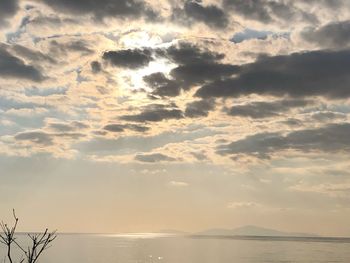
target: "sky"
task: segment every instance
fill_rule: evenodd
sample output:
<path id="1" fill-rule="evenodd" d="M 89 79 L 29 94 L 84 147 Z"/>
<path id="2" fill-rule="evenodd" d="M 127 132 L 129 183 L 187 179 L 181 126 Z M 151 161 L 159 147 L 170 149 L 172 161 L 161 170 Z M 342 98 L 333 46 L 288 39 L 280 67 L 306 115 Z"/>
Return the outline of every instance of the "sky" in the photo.
<path id="1" fill-rule="evenodd" d="M 350 7 L 347 0 L 161 0 L 0 0 L 0 218 L 11 221 L 11 211 L 14 207 L 20 220 L 19 230 L 32 231 L 49 227 L 64 232 L 108 233 L 149 232 L 167 229 L 195 232 L 211 228 L 233 228 L 248 224 L 288 231 L 317 233 L 323 235 L 350 236 L 350 99 Z"/>

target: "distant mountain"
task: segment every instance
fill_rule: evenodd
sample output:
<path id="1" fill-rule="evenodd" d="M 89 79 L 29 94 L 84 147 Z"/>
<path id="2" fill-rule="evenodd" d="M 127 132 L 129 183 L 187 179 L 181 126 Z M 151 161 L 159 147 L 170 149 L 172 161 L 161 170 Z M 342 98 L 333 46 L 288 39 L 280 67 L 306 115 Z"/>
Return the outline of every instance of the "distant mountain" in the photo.
<path id="1" fill-rule="evenodd" d="M 277 236 L 286 237 L 286 236 L 293 237 L 315 237 L 318 235 L 306 233 L 302 233 L 284 232 L 273 229 L 266 228 L 250 225 L 246 225 L 248 226 L 243 226 L 238 228 L 232 229 L 211 229 L 201 232 L 195 234 L 195 235 L 212 236 L 268 236 L 279 237 Z"/>

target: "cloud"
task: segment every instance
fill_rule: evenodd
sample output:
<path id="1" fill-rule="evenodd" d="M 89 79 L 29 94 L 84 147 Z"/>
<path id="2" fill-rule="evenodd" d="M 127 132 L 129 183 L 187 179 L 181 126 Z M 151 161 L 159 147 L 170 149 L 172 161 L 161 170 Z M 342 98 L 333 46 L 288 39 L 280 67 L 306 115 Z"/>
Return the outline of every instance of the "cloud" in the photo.
<path id="1" fill-rule="evenodd" d="M 132 0 L 73 0 L 75 1 L 68 0 L 41 0 L 46 4 L 55 10 L 65 13 L 69 13 L 75 15 L 92 15 L 95 19 L 100 20 L 107 18 L 134 19 L 143 17 L 150 20 L 155 20 L 158 16 L 156 12 L 147 4 L 144 1 Z"/>
<path id="2" fill-rule="evenodd" d="M 105 155 L 114 154 L 121 154 L 130 153 L 145 152 L 150 151 L 154 149 L 162 147 L 170 143 L 180 143 L 189 140 L 194 140 L 205 137 L 212 136 L 219 132 L 208 129 L 202 129 L 198 130 L 189 132 L 179 131 L 174 132 L 170 131 L 161 133 L 156 135 L 148 136 L 125 136 L 114 139 L 101 138 L 99 137 L 85 142 L 81 142 L 74 147 L 81 152 L 91 154 Z"/>
<path id="3" fill-rule="evenodd" d="M 107 61 L 112 65 L 118 67 L 130 68 L 132 69 L 144 67 L 148 65 L 153 59 L 151 50 L 149 49 L 125 49 L 127 50 L 109 51 L 104 52 L 103 56 L 102 58 Z"/>
<path id="4" fill-rule="evenodd" d="M 36 96 L 46 97 L 54 95 L 65 95 L 67 92 L 68 88 L 64 87 L 60 87 L 44 88 L 33 87 L 29 88 L 26 88 L 25 91 L 25 95 L 29 97 Z"/>
<path id="5" fill-rule="evenodd" d="M 22 45 L 20 45 L 16 44 L 16 45 L 11 46 L 12 50 L 18 55 L 26 59 L 28 59 L 34 62 L 46 62 L 54 64 L 56 63 L 56 60 L 50 56 L 42 53 L 42 52 L 34 50 L 33 50 Z"/>
<path id="6" fill-rule="evenodd" d="M 263 23 L 272 23 L 278 21 L 291 21 L 300 20 L 308 22 L 317 22 L 317 18 L 312 14 L 304 11 L 293 5 L 293 1 L 285 2 L 287 1 L 264 0 L 224 0 L 223 3 L 225 10 L 229 10 L 235 13 L 236 15 L 241 16 L 249 20 L 254 20 Z"/>
<path id="7" fill-rule="evenodd" d="M 286 150 L 292 150 L 305 153 L 314 151 L 319 152 L 332 153 L 337 152 L 350 153 L 350 139 L 349 135 L 350 129 L 350 123 L 338 123 L 336 124 L 330 124 L 320 128 L 300 130 L 291 132 L 285 135 L 281 133 L 260 133 L 246 137 L 246 138 L 227 144 L 219 145 L 217 148 L 217 153 L 221 155 L 232 155 L 243 154 L 255 156 L 259 158 L 268 158 L 272 154 Z"/>
<path id="8" fill-rule="evenodd" d="M 81 130 L 89 128 L 90 126 L 82 122 L 78 121 L 73 121 L 68 123 L 58 122 L 49 122 L 47 126 L 51 129 L 57 132 L 62 132 L 62 133 L 75 131 L 77 130 Z"/>
<path id="9" fill-rule="evenodd" d="M 184 90 L 188 90 L 190 88 L 194 85 L 204 84 L 207 81 L 219 80 L 219 79 L 230 76 L 237 72 L 239 67 L 234 65 L 217 63 L 213 62 L 203 62 L 201 63 L 191 63 L 179 66 L 171 70 L 170 74 L 179 84 Z"/>
<path id="10" fill-rule="evenodd" d="M 191 152 L 190 154 L 195 157 L 198 161 L 201 161 L 208 160 L 208 158 L 205 153 L 206 152 L 200 151 L 202 152 Z"/>
<path id="11" fill-rule="evenodd" d="M 166 161 L 170 162 L 171 161 L 175 161 L 176 159 L 160 153 L 154 153 L 150 154 L 139 154 L 135 156 L 135 160 L 142 162 L 152 163 L 163 162 L 161 161 Z"/>
<path id="12" fill-rule="evenodd" d="M 69 42 L 65 43 L 61 43 L 53 39 L 50 43 L 50 52 L 51 52 L 57 55 L 62 54 L 67 55 L 68 52 L 78 52 L 84 55 L 89 55 L 94 53 L 94 51 L 86 41 L 82 40 L 76 40 Z"/>
<path id="13" fill-rule="evenodd" d="M 16 109 L 16 110 L 21 109 L 28 109 L 43 108 L 47 108 L 50 106 L 43 104 L 25 100 L 22 100 L 18 98 L 13 98 L 4 96 L 0 96 L 0 109 L 7 111 L 7 110 Z"/>
<path id="14" fill-rule="evenodd" d="M 289 118 L 283 121 L 280 122 L 291 127 L 301 127 L 303 125 L 303 121 L 300 120 L 295 118 Z"/>
<path id="15" fill-rule="evenodd" d="M 6 26 L 8 22 L 7 21 L 8 18 L 10 18 L 16 14 L 19 8 L 18 1 L 19 0 L 1 0 L 0 3 L 0 28 L 5 25 Z"/>
<path id="16" fill-rule="evenodd" d="M 196 85 L 202 84 L 208 81 L 218 80 L 219 79 L 226 76 L 230 76 L 237 71 L 237 66 L 225 64 L 213 63 L 194 63 L 196 64 L 181 65 L 171 70 L 170 73 L 171 78 L 167 78 L 163 73 L 159 72 L 153 73 L 144 77 L 143 79 L 148 86 L 152 89 L 151 96 L 155 98 L 160 97 L 175 97 L 181 94 L 181 90 L 188 90 Z"/>
<path id="17" fill-rule="evenodd" d="M 37 144 L 45 146 L 52 145 L 53 143 L 52 137 L 50 134 L 40 131 L 31 131 L 27 132 L 24 132 L 16 134 L 14 138 L 18 141 L 29 141 L 34 143 Z"/>
<path id="18" fill-rule="evenodd" d="M 157 72 L 143 77 L 143 79 L 146 84 L 153 89 L 151 93 L 152 96 L 169 97 L 174 97 L 179 95 L 181 91 L 181 87 L 179 83 L 175 80 L 169 79 L 162 73 L 161 72 Z"/>
<path id="19" fill-rule="evenodd" d="M 204 117 L 208 116 L 209 112 L 215 108 L 215 101 L 214 99 L 210 99 L 208 100 L 204 100 L 194 101 L 186 105 L 185 114 L 186 117 L 194 118 L 199 117 Z"/>
<path id="20" fill-rule="evenodd" d="M 99 73 L 102 69 L 102 68 L 101 64 L 97 61 L 92 61 L 90 64 L 92 72 L 95 73 Z"/>
<path id="21" fill-rule="evenodd" d="M 173 45 L 166 49 L 159 49 L 155 51 L 160 56 L 167 58 L 177 64 L 189 64 L 198 63 L 196 64 L 205 63 L 211 63 L 215 62 L 224 58 L 225 56 L 224 54 L 215 52 L 205 49 L 200 48 L 200 47 L 195 45 L 188 42 L 180 42 L 176 45 Z"/>
<path id="22" fill-rule="evenodd" d="M 326 111 L 319 111 L 311 114 L 311 118 L 319 122 L 327 122 L 337 120 L 344 120 L 347 118 L 346 114 L 338 112 Z"/>
<path id="23" fill-rule="evenodd" d="M 125 130 L 125 126 L 120 124 L 109 124 L 105 126 L 104 127 L 103 129 L 108 131 L 115 132 L 123 132 Z"/>
<path id="24" fill-rule="evenodd" d="M 58 127 L 57 127 L 60 132 L 56 133 L 50 133 L 43 131 L 40 130 L 36 131 L 29 131 L 17 133 L 14 137 L 15 140 L 18 141 L 26 142 L 41 146 L 49 146 L 54 145 L 54 139 L 57 138 L 63 137 L 65 138 L 69 138 L 75 140 L 86 136 L 85 134 L 72 132 L 64 132 L 65 128 L 62 126 Z"/>
<path id="25" fill-rule="evenodd" d="M 272 21 L 271 12 L 271 11 L 265 0 L 261 1 L 254 1 L 248 0 L 250 1 L 242 0 L 225 0 L 223 1 L 224 7 L 234 10 L 236 14 L 243 16 L 249 19 L 256 20 L 267 23 Z"/>
<path id="26" fill-rule="evenodd" d="M 347 21 L 334 22 L 315 28 L 308 28 L 304 30 L 301 34 L 302 38 L 307 41 L 315 44 L 324 48 L 334 48 L 341 49 L 349 47 L 350 39 L 350 20 L 345 20 Z"/>
<path id="27" fill-rule="evenodd" d="M 25 79 L 30 80 L 36 82 L 40 82 L 44 80 L 44 77 L 40 71 L 40 70 L 35 67 L 31 65 L 27 65 L 23 60 L 13 55 L 6 50 L 5 47 L 0 45 L 0 76 L 8 78 L 14 78 Z"/>
<path id="28" fill-rule="evenodd" d="M 72 139 L 76 140 L 78 139 L 86 136 L 85 134 L 74 132 L 62 132 L 64 133 L 59 133 L 51 134 L 51 136 L 56 137 L 63 137 Z"/>
<path id="29" fill-rule="evenodd" d="M 31 17 L 31 18 L 32 19 L 28 20 L 28 24 L 32 24 L 36 26 L 46 26 L 58 27 L 63 25 L 67 25 L 72 24 L 70 25 L 75 25 L 79 22 L 78 18 L 64 17 L 60 17 L 59 14 L 43 14 L 42 12 L 38 12 L 35 17 Z"/>
<path id="30" fill-rule="evenodd" d="M 227 27 L 229 23 L 229 20 L 227 15 L 222 9 L 215 5 L 202 6 L 201 1 L 187 0 L 184 4 L 182 8 L 177 7 L 172 10 L 172 20 L 183 24 L 190 25 L 196 22 L 200 22 L 204 23 L 210 27 L 217 29 L 223 29 Z"/>
<path id="31" fill-rule="evenodd" d="M 150 128 L 146 126 L 137 125 L 133 124 L 109 124 L 105 126 L 104 125 L 103 129 L 110 132 L 122 132 L 126 130 L 126 129 L 135 131 L 140 132 L 145 132 L 149 130 Z"/>
<path id="32" fill-rule="evenodd" d="M 343 197 L 347 198 L 350 192 L 350 185 L 348 182 L 344 181 L 345 182 L 337 183 L 328 183 L 314 184 L 316 183 L 311 184 L 303 183 L 303 182 L 290 187 L 289 187 L 292 191 L 305 192 L 311 192 L 325 194 L 329 195 L 331 197 Z"/>
<path id="33" fill-rule="evenodd" d="M 276 116 L 283 112 L 286 112 L 294 108 L 299 108 L 304 107 L 312 103 L 309 101 L 297 99 L 284 99 L 286 100 L 281 100 L 270 102 L 258 101 L 260 102 L 253 102 L 242 105 L 233 106 L 227 110 L 228 115 L 232 116 L 245 117 L 249 117 L 254 119 L 265 118 Z"/>
<path id="34" fill-rule="evenodd" d="M 196 96 L 204 98 L 215 97 L 238 97 L 253 94 L 279 96 L 288 95 L 293 97 L 314 96 L 324 96 L 330 98 L 344 98 L 350 96 L 350 91 L 349 87 L 350 81 L 350 76 L 347 71 L 350 66 L 350 50 L 344 50 L 342 51 L 315 51 L 268 57 L 269 56 L 261 56 L 253 63 L 241 65 L 238 74 L 233 78 L 229 78 L 222 80 L 218 80 L 203 86 L 196 92 Z"/>
<path id="35" fill-rule="evenodd" d="M 157 97 L 174 97 L 180 95 L 182 89 L 187 90 L 196 85 L 230 76 L 237 72 L 240 67 L 233 65 L 220 63 L 219 61 L 224 58 L 223 54 L 207 50 L 186 42 L 181 42 L 176 45 L 171 46 L 166 49 L 159 49 L 155 51 L 158 56 L 164 57 L 179 65 L 170 71 L 170 78 L 166 77 L 163 73 L 158 72 L 148 75 L 143 78 L 146 84 L 153 89 L 150 96 Z"/>
<path id="36" fill-rule="evenodd" d="M 164 120 L 173 119 L 181 119 L 183 118 L 183 114 L 181 110 L 180 111 L 177 107 L 171 106 L 167 106 L 159 104 L 150 104 L 145 107 L 140 113 L 132 115 L 125 115 L 120 117 L 120 119 L 128 121 L 139 122 L 159 122 Z"/>

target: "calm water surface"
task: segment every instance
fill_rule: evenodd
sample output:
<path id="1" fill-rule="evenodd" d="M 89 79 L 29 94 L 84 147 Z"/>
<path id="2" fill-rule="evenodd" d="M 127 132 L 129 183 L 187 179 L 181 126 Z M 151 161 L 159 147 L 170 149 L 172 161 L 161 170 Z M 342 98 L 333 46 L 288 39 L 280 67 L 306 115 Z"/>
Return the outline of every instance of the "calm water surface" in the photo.
<path id="1" fill-rule="evenodd" d="M 130 235 L 121 236 L 113 235 L 89 235 L 61 234 L 50 249 L 46 251 L 40 262 L 55 263 L 110 263 L 114 262 L 125 263 L 219 263 L 246 263 L 264 262 L 268 263 L 277 262 L 283 263 L 290 262 L 318 262 L 335 262 L 350 263 L 350 245 L 349 240 L 329 240 L 325 239 L 315 240 L 300 239 L 298 240 L 278 240 L 266 238 L 262 238 L 258 240 L 241 240 L 225 238 L 200 238 L 172 236 Z M 4 250 L 0 250 L 1 262 L 5 255 Z M 20 242 L 24 237 L 19 237 Z"/>

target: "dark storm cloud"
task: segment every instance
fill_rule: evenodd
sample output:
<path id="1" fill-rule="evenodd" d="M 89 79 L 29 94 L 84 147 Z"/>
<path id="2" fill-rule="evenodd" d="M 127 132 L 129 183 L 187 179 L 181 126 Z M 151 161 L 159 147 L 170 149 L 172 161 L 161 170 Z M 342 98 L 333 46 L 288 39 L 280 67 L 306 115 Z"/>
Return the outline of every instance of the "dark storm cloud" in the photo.
<path id="1" fill-rule="evenodd" d="M 99 73 L 102 69 L 102 68 L 101 64 L 97 61 L 92 61 L 90 64 L 92 72 L 95 73 Z"/>
<path id="2" fill-rule="evenodd" d="M 181 89 L 181 85 L 177 81 L 172 79 L 168 79 L 163 73 L 159 72 L 158 72 L 143 77 L 144 82 L 150 87 L 154 90 L 150 93 L 154 96 L 167 97 L 165 96 L 171 97 L 178 96 L 180 93 Z"/>
<path id="3" fill-rule="evenodd" d="M 306 2 L 303 0 L 299 0 L 300 2 L 305 3 L 312 5 L 316 4 L 317 5 L 328 8 L 333 8 L 333 10 L 335 10 L 344 6 L 347 6 L 348 4 L 347 0 L 309 0 Z"/>
<path id="4" fill-rule="evenodd" d="M 208 100 L 202 100 L 196 101 L 189 103 L 186 105 L 185 114 L 186 117 L 194 118 L 199 117 L 204 117 L 208 116 L 209 112 L 215 108 L 215 101 L 214 99 L 210 99 Z"/>
<path id="5" fill-rule="evenodd" d="M 206 82 L 230 76 L 238 71 L 239 67 L 234 65 L 220 63 L 220 60 L 224 58 L 223 54 L 204 49 L 189 43 L 180 43 L 165 49 L 156 50 L 157 55 L 168 59 L 179 65 L 170 71 L 170 78 L 166 77 L 163 73 L 159 72 L 143 77 L 146 84 L 153 89 L 151 96 L 167 97 L 165 96 L 172 97 L 179 95 L 181 91 L 181 89 L 186 90 L 190 89 L 192 86 L 202 84 Z"/>
<path id="6" fill-rule="evenodd" d="M 37 144 L 45 146 L 51 145 L 53 144 L 51 135 L 47 133 L 40 131 L 29 131 L 31 132 L 26 132 L 18 133 L 14 138 L 18 141 L 27 141 Z"/>
<path id="7" fill-rule="evenodd" d="M 142 162 L 150 163 L 154 163 L 164 161 L 175 161 L 176 159 L 160 153 L 154 153 L 152 154 L 139 154 L 135 156 L 135 160 Z"/>
<path id="8" fill-rule="evenodd" d="M 126 130 L 130 130 L 138 132 L 145 132 L 149 130 L 150 128 L 146 126 L 137 125 L 133 124 L 109 124 L 105 126 L 104 125 L 103 129 L 110 132 L 122 132 Z"/>
<path id="9" fill-rule="evenodd" d="M 261 0 L 224 0 L 223 5 L 224 3 L 224 7 L 232 9 L 237 13 L 249 19 L 256 20 L 263 22 L 271 22 L 272 19 L 271 14 L 271 9 L 268 5 L 269 1 Z"/>
<path id="10" fill-rule="evenodd" d="M 41 53 L 43 52 L 33 50 L 24 46 L 20 45 L 13 45 L 12 48 L 13 51 L 18 55 L 26 59 L 28 59 L 34 62 L 45 62 L 52 63 L 52 64 L 56 63 L 56 60 L 48 55 Z"/>
<path id="11" fill-rule="evenodd" d="M 23 60 L 13 55 L 7 51 L 5 47 L 0 45 L 0 76 L 4 77 L 24 79 L 31 80 L 37 82 L 41 82 L 44 78 L 41 72 L 35 67 L 31 65 L 27 65 Z"/>
<path id="12" fill-rule="evenodd" d="M 312 102 L 308 101 L 295 99 L 285 99 L 287 100 L 282 100 L 270 102 L 252 102 L 247 104 L 241 105 L 237 105 L 232 107 L 227 111 L 228 115 L 234 116 L 245 117 L 249 117 L 254 119 L 265 118 L 276 116 L 281 113 L 286 112 L 294 108 L 304 107 L 310 104 Z"/>
<path id="13" fill-rule="evenodd" d="M 1 0 L 0 3 L 0 29 L 3 25 L 7 25 L 8 22 L 7 19 L 10 18 L 16 14 L 19 8 L 18 1 L 19 0 Z"/>
<path id="14" fill-rule="evenodd" d="M 117 67 L 132 68 L 138 68 L 146 66 L 153 60 L 152 53 L 152 51 L 148 49 L 125 49 L 127 50 L 109 51 L 104 52 L 103 56 L 102 58 L 107 61 L 112 65 Z"/>
<path id="15" fill-rule="evenodd" d="M 177 64 L 191 64 L 198 63 L 196 64 L 205 63 L 212 63 L 222 59 L 226 56 L 224 54 L 215 52 L 209 50 L 203 49 L 198 46 L 185 42 L 181 42 L 176 45 L 171 46 L 166 49 L 161 49 L 157 50 L 157 55 L 165 57 Z"/>
<path id="16" fill-rule="evenodd" d="M 239 68 L 238 66 L 228 64 L 212 63 L 206 63 L 192 63 L 184 65 L 181 65 L 171 70 L 170 74 L 181 86 L 184 90 L 188 90 L 191 86 L 201 84 L 206 81 L 220 79 L 224 77 L 230 76 L 237 72 Z"/>
<path id="17" fill-rule="evenodd" d="M 190 25 L 196 22 L 200 22 L 204 23 L 210 27 L 221 29 L 226 28 L 229 22 L 227 15 L 222 9 L 215 5 L 211 5 L 203 6 L 200 1 L 189 0 L 184 3 L 183 7 L 179 8 L 174 8 L 172 12 L 172 20 L 176 21 L 183 24 Z"/>
<path id="18" fill-rule="evenodd" d="M 302 38 L 305 40 L 318 45 L 322 47 L 329 48 L 345 48 L 349 46 L 350 40 L 350 21 L 348 20 L 339 22 L 331 23 L 318 28 L 308 28 L 304 30 L 301 34 Z"/>
<path id="19" fill-rule="evenodd" d="M 263 0 L 224 0 L 223 3 L 225 8 L 228 8 L 233 10 L 240 15 L 241 15 L 249 19 L 256 20 L 263 22 L 271 22 L 272 18 L 270 13 L 271 11 L 269 7 L 267 5 L 267 1 Z"/>
<path id="20" fill-rule="evenodd" d="M 183 114 L 181 110 L 174 106 L 166 106 L 158 104 L 151 104 L 147 106 L 138 114 L 130 115 L 125 115 L 120 118 L 123 120 L 137 122 L 158 122 L 169 119 L 179 119 L 183 118 Z"/>
<path id="21" fill-rule="evenodd" d="M 261 158 L 267 158 L 272 154 L 286 150 L 293 150 L 305 153 L 314 151 L 319 152 L 331 153 L 336 152 L 350 152 L 350 123 L 340 123 L 336 124 L 332 124 L 319 128 L 294 131 L 284 135 L 280 133 L 261 133 L 246 137 L 246 138 L 227 144 L 218 146 L 217 153 L 221 155 L 228 155 L 243 154 L 252 155 Z"/>
<path id="22" fill-rule="evenodd" d="M 143 17 L 147 19 L 154 20 L 158 18 L 158 16 L 156 12 L 142 0 L 41 0 L 55 10 L 65 13 L 70 13 L 76 15 L 93 15 L 95 19 L 99 20 L 103 20 L 105 18 L 109 18 L 134 19 Z"/>
<path id="23" fill-rule="evenodd" d="M 294 6 L 292 1 L 287 2 L 285 1 L 263 0 L 224 0 L 223 3 L 224 8 L 229 10 L 233 12 L 238 15 L 242 16 L 250 20 L 255 20 L 264 23 L 270 23 L 276 20 L 280 20 L 289 21 L 296 19 L 301 19 L 305 21 L 312 22 L 316 22 L 317 18 L 312 14 L 304 11 Z"/>
<path id="24" fill-rule="evenodd" d="M 323 96 L 331 98 L 345 98 L 350 96 L 350 76 L 349 72 L 350 64 L 350 50 L 342 51 L 316 51 L 300 53 L 294 53 L 290 55 L 283 55 L 271 57 L 263 56 L 259 57 L 255 62 L 241 66 L 238 74 L 233 78 L 229 78 L 222 80 L 218 80 L 203 86 L 196 92 L 196 96 L 204 98 L 215 97 L 236 97 L 253 94 L 280 96 L 287 95 L 294 97 L 313 96 Z"/>
<path id="25" fill-rule="evenodd" d="M 150 75 L 145 76 L 143 79 L 148 86 L 154 90 L 151 93 L 152 96 L 161 97 L 174 97 L 180 94 L 182 89 L 184 90 L 188 90 L 195 85 L 203 84 L 207 81 L 211 81 L 225 77 L 230 76 L 237 71 L 237 66 L 225 64 L 213 63 L 198 63 L 194 64 L 181 65 L 175 68 L 170 71 L 170 77 L 172 78 L 168 78 L 161 72 L 157 72 Z"/>

